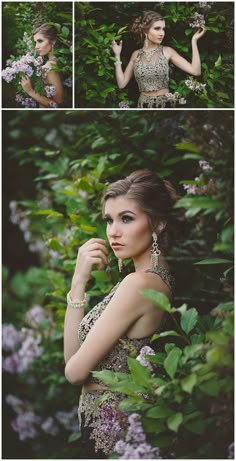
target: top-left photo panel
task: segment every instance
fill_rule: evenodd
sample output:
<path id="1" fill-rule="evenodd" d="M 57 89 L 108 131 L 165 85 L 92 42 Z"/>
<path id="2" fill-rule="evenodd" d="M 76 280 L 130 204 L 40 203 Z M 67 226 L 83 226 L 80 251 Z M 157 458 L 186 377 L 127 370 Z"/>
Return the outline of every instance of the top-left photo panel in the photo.
<path id="1" fill-rule="evenodd" d="M 2 108 L 39 108 L 52 109 L 73 107 L 73 59 L 72 42 L 73 6 L 72 2 L 10 2 L 2 2 Z"/>

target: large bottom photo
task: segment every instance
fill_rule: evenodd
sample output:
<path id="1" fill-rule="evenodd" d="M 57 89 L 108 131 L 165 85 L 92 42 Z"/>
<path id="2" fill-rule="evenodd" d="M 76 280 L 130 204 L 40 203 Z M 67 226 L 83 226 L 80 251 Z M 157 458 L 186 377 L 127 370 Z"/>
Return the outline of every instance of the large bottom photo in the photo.
<path id="1" fill-rule="evenodd" d="M 3 459 L 234 459 L 233 375 L 233 209 L 234 152 L 233 147 L 234 111 L 187 110 L 95 110 L 3 110 L 3 181 L 3 324 L 2 328 L 3 366 Z"/>

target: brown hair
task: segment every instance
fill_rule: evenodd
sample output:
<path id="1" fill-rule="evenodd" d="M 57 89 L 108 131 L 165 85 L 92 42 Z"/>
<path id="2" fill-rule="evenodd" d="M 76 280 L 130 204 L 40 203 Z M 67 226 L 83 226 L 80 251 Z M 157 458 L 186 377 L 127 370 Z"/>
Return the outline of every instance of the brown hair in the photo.
<path id="1" fill-rule="evenodd" d="M 37 25 L 33 27 L 33 35 L 40 33 L 51 42 L 56 42 L 57 38 L 57 29 L 54 25 L 47 23 L 45 23 L 41 25 Z"/>
<path id="2" fill-rule="evenodd" d="M 136 201 L 140 209 L 148 215 L 151 230 L 155 230 L 156 226 L 161 222 L 165 222 L 166 226 L 159 235 L 159 243 L 161 248 L 165 250 L 174 242 L 176 236 L 177 222 L 176 212 L 173 206 L 180 197 L 177 194 L 175 190 L 169 181 L 164 180 L 149 170 L 139 170 L 132 173 L 127 177 L 110 184 L 102 199 L 103 211 L 106 201 L 110 198 L 115 198 L 124 195 Z"/>
<path id="3" fill-rule="evenodd" d="M 164 19 L 160 14 L 154 11 L 145 11 L 142 16 L 140 16 L 136 18 L 131 28 L 131 31 L 134 35 L 138 43 L 143 43 L 145 38 L 145 34 L 148 33 L 149 30 L 152 26 L 154 22 L 159 21 L 163 21 Z"/>

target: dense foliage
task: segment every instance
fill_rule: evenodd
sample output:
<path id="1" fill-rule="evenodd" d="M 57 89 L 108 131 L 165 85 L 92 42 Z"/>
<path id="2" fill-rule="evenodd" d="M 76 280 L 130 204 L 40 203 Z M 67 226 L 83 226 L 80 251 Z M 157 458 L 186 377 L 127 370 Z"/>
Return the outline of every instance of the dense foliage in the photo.
<path id="1" fill-rule="evenodd" d="M 21 56 L 25 56 L 29 51 L 37 57 L 37 53 L 34 50 L 32 31 L 32 26 L 48 23 L 52 24 L 56 27 L 58 35 L 57 47 L 53 53 L 57 56 L 58 62 L 57 66 L 53 66 L 55 70 L 61 73 L 65 96 L 63 107 L 72 107 L 72 96 L 71 92 L 72 82 L 72 2 L 4 2 L 2 11 L 2 15 L 4 44 L 2 59 L 4 67 L 12 66 L 12 62 L 19 61 Z M 3 107 L 18 107 L 15 98 L 15 93 L 19 91 L 19 84 L 22 74 L 22 72 L 9 84 L 3 81 Z M 36 91 L 41 94 L 39 81 L 34 74 L 32 82 Z"/>
<path id="2" fill-rule="evenodd" d="M 174 307 L 157 293 L 144 293 L 175 318 L 172 328 L 154 340 L 160 350 L 147 358 L 154 369 L 150 370 L 132 357 L 129 359 L 130 375 L 111 375 L 105 371 L 102 378 L 114 389 L 122 390 L 128 396 L 121 405 L 128 413 L 139 412 L 148 441 L 161 449 L 161 456 L 212 458 L 227 458 L 228 448 L 233 439 L 232 417 L 233 379 L 232 371 L 233 323 L 232 317 L 233 279 L 232 261 L 233 237 L 232 175 L 233 171 L 233 117 L 231 112 L 167 111 L 163 112 L 111 111 L 97 112 L 5 111 L 3 115 L 6 128 L 3 154 L 5 200 L 11 204 L 4 209 L 11 222 L 4 227 L 5 240 L 4 251 L 3 319 L 4 375 L 8 379 L 6 403 L 11 407 L 12 427 L 30 454 L 37 458 L 79 458 L 79 435 L 76 412 L 79 390 L 69 385 L 64 378 L 63 350 L 62 341 L 66 294 L 69 288 L 78 247 L 92 236 L 105 237 L 105 227 L 101 217 L 100 198 L 107 183 L 140 168 L 149 168 L 171 181 L 183 198 L 178 204 L 186 209 L 186 231 L 167 257 L 176 279 L 177 288 Z M 94 270 L 88 288 L 90 309 L 119 278 L 115 257 L 110 258 L 110 272 Z M 34 255 L 30 267 L 23 265 L 28 255 Z M 124 271 L 133 270 L 128 260 Z M 5 449 L 9 456 L 9 446 Z M 30 123 L 31 131 L 26 130 Z"/>
<path id="3" fill-rule="evenodd" d="M 125 90 L 118 90 L 115 80 L 114 63 L 114 57 L 110 44 L 113 39 L 118 40 L 123 39 L 122 61 L 124 68 L 129 61 L 131 54 L 137 47 L 130 32 L 130 28 L 135 18 L 141 15 L 144 9 L 157 11 L 163 15 L 166 21 L 166 35 L 164 44 L 172 47 L 191 62 L 191 37 L 196 30 L 190 25 L 196 23 L 196 14 L 203 15 L 206 22 L 207 34 L 198 42 L 202 64 L 202 76 L 198 78 L 193 78 L 187 83 L 189 77 L 172 65 L 170 72 L 170 89 L 173 93 L 178 91 L 180 96 L 186 99 L 186 107 L 233 107 L 233 2 L 145 2 L 145 8 L 143 2 L 79 2 L 75 4 L 76 22 L 76 45 L 75 49 L 76 57 L 75 63 L 76 97 L 76 107 L 122 107 L 122 102 L 136 108 L 138 95 L 137 85 L 133 80 Z"/>

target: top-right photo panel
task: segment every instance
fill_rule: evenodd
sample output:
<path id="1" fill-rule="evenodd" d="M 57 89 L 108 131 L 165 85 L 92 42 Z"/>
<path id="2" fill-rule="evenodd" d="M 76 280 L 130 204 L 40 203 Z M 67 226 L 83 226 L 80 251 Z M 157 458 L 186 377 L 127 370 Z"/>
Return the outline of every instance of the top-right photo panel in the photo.
<path id="1" fill-rule="evenodd" d="M 234 2 L 168 2 L 89 2 L 85 2 L 75 2 L 75 107 L 80 108 L 154 109 L 177 108 L 234 108 Z"/>

